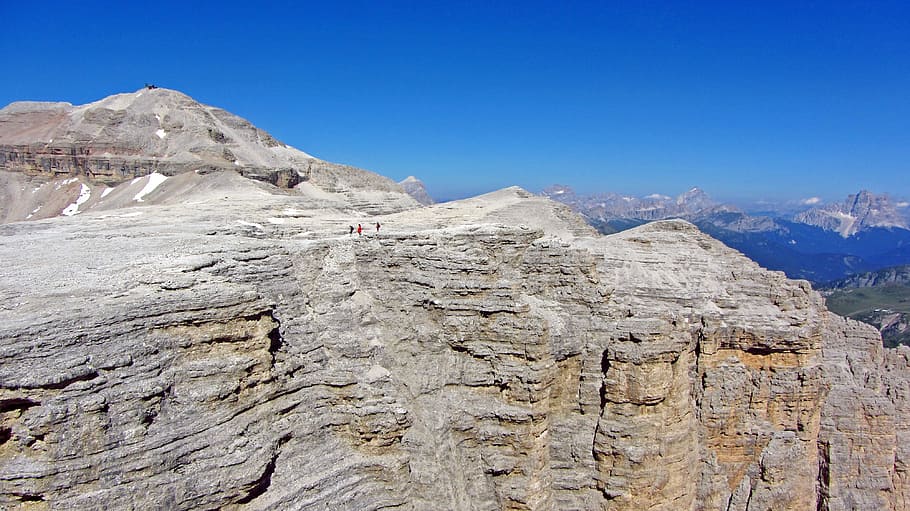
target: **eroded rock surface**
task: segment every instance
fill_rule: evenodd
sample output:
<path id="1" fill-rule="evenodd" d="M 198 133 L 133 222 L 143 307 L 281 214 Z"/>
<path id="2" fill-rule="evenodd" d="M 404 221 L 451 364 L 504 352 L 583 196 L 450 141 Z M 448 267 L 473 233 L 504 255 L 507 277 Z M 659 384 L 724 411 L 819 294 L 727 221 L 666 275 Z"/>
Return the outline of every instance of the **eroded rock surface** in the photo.
<path id="1" fill-rule="evenodd" d="M 561 206 L 514 188 L 474 199 L 380 216 L 336 208 L 343 191 L 297 196 L 251 192 L 223 201 L 216 194 L 195 202 L 154 205 L 0 226 L 0 491 L 0 506 L 27 509 L 667 509 L 783 510 L 907 509 L 908 351 L 883 350 L 874 329 L 831 315 L 808 285 L 765 270 L 682 221 L 659 222 L 603 238 Z M 383 226 L 349 236 L 349 223 Z"/>
<path id="2" fill-rule="evenodd" d="M 253 179 L 264 181 L 282 188 L 292 188 L 304 180 L 331 191 L 354 190 L 403 191 L 396 183 L 378 174 L 321 160 L 281 142 L 244 119 L 222 109 L 202 104 L 177 91 L 160 88 L 144 89 L 129 93 L 117 94 L 89 104 L 76 106 L 59 102 L 17 102 L 0 109 L 0 170 L 40 176 L 44 178 L 81 177 L 94 184 L 113 186 L 122 182 L 154 173 L 169 176 L 190 172 L 204 173 L 231 170 Z"/>

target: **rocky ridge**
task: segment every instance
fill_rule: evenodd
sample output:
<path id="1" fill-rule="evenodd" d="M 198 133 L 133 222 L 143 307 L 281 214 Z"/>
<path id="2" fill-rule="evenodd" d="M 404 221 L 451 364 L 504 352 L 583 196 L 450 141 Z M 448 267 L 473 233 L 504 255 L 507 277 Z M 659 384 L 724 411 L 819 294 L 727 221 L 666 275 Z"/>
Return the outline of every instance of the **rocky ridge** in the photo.
<path id="1" fill-rule="evenodd" d="M 330 191 L 357 189 L 402 192 L 392 180 L 367 171 L 323 161 L 285 144 L 243 119 L 222 109 L 202 104 L 177 91 L 161 88 L 144 88 L 134 92 L 114 95 L 86 105 L 74 106 L 68 103 L 15 102 L 0 110 L 0 169 L 48 178 L 82 176 L 92 183 L 111 186 L 154 173 L 171 176 L 189 172 L 202 173 L 229 170 L 285 188 L 291 188 L 304 180 Z"/>
<path id="2" fill-rule="evenodd" d="M 842 203 L 836 203 L 820 208 L 814 208 L 796 215 L 795 220 L 801 223 L 817 226 L 830 231 L 835 231 L 845 238 L 872 227 L 910 229 L 907 219 L 902 216 L 887 196 L 873 194 L 863 189 L 857 194 L 851 195 Z"/>
<path id="3" fill-rule="evenodd" d="M 907 351 L 883 350 L 874 329 L 830 315 L 809 285 L 763 269 L 682 221 L 658 222 L 608 237 L 597 235 L 567 208 L 515 188 L 464 201 L 357 219 L 383 228 L 366 236 L 347 235 L 350 214 L 314 200 L 252 188 L 225 203 L 218 194 L 198 196 L 193 205 L 161 204 L 1 226 L 0 314 L 0 504 L 25 508 L 330 509 L 516 509 L 859 509 L 905 509 Z"/>
<path id="4" fill-rule="evenodd" d="M 892 285 L 910 286 L 910 265 L 901 265 L 873 272 L 866 272 L 852 276 L 848 278 L 833 282 L 828 287 L 832 289 L 859 288 Z"/>
<path id="5" fill-rule="evenodd" d="M 274 145 L 239 117 L 189 102 L 165 116 L 155 105 L 185 101 L 173 91 L 147 90 L 84 106 L 15 104 L 0 112 L 0 141 L 14 148 L 1 173 L 0 276 L 0 507 L 18 509 L 421 509 L 786 510 L 907 509 L 908 349 L 884 350 L 874 328 L 831 315 L 810 285 L 764 269 L 681 219 L 656 222 L 607 237 L 599 235 L 566 206 L 514 187 L 466 200 L 421 207 L 382 176 L 318 161 L 306 172 L 307 155 Z M 59 137 L 73 147 L 95 147 L 99 140 L 117 140 L 114 171 L 99 165 L 95 152 L 46 156 Z M 247 163 L 271 173 L 275 154 L 292 154 L 298 183 L 245 179 Z M 349 234 L 357 223 L 368 227 L 364 235 Z M 153 123 L 183 119 L 183 128 Z M 675 206 L 701 200 L 695 191 Z"/>

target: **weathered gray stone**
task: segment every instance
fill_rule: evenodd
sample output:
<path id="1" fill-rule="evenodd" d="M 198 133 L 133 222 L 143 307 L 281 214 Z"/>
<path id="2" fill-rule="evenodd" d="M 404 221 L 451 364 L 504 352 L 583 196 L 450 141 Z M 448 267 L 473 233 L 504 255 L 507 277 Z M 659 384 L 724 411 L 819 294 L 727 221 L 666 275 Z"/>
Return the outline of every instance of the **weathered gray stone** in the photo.
<path id="1" fill-rule="evenodd" d="M 830 314 L 809 285 L 766 270 L 682 221 L 657 222 L 611 236 L 599 236 L 564 207 L 514 187 L 476 198 L 422 208 L 406 207 L 393 191 L 323 187 L 308 181 L 297 194 L 217 172 L 175 176 L 141 204 L 126 200 L 111 208 L 86 209 L 75 216 L 0 224 L 0 450 L 0 507 L 30 509 L 531 509 L 776 510 L 907 509 L 910 349 L 884 350 L 875 329 Z M 38 176 L 9 188 L 63 183 Z M 112 109 L 93 113 L 109 122 L 126 117 Z M 108 196 L 137 194 L 125 182 Z M 216 141 L 234 136 L 224 130 L 205 134 Z M 349 225 L 367 226 L 364 235 L 350 234 Z"/>

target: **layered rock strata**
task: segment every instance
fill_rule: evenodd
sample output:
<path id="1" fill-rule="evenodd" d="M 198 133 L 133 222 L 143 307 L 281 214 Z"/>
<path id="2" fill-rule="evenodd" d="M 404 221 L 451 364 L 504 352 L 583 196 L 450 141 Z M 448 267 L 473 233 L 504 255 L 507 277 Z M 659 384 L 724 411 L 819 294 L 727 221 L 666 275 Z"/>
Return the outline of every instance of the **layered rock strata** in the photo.
<path id="1" fill-rule="evenodd" d="M 304 180 L 331 191 L 353 189 L 404 192 L 395 182 L 371 172 L 323 161 L 285 144 L 243 119 L 222 109 L 202 104 L 177 91 L 159 88 L 114 95 L 93 103 L 75 106 L 68 103 L 15 102 L 0 110 L 0 170 L 40 176 L 47 179 L 81 176 L 93 183 L 111 186 L 154 173 L 171 176 L 189 172 L 203 173 L 232 170 L 244 176 L 285 188 L 292 188 Z"/>
<path id="2" fill-rule="evenodd" d="M 906 509 L 907 352 L 883 351 L 873 329 L 830 315 L 808 285 L 763 269 L 682 221 L 659 222 L 607 237 L 592 236 L 517 192 L 487 199 L 380 217 L 383 232 L 362 237 L 338 233 L 348 219 L 296 214 L 282 202 L 257 201 L 259 218 L 227 223 L 224 216 L 254 210 L 195 207 L 192 222 L 176 221 L 188 212 L 178 208 L 147 208 L 142 216 L 93 215 L 2 226 L 0 284 L 0 506 L 41 509 L 153 508 L 164 509 L 730 509 Z M 526 226 L 495 221 L 535 209 Z"/>

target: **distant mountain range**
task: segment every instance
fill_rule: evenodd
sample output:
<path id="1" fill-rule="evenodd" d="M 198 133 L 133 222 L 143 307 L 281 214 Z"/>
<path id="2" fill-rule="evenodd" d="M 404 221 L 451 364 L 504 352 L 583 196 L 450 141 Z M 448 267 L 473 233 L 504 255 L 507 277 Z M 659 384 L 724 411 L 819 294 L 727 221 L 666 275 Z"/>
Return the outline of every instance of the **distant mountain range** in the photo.
<path id="1" fill-rule="evenodd" d="M 579 196 L 568 186 L 555 185 L 543 191 L 542 195 L 566 204 L 581 214 L 599 231 L 608 234 L 624 230 L 653 220 L 681 218 L 692 222 L 705 232 L 742 252 L 767 268 L 783 271 L 791 278 L 800 278 L 821 284 L 850 276 L 861 272 L 910 263 L 910 234 L 905 203 L 895 204 L 886 196 L 863 191 L 848 197 L 844 202 L 806 209 L 797 213 L 757 215 L 746 213 L 736 206 L 715 202 L 701 189 L 693 188 L 675 198 L 659 194 L 637 197 L 612 193 Z"/>
<path id="2" fill-rule="evenodd" d="M 890 201 L 887 196 L 877 196 L 867 191 L 862 191 L 857 194 L 848 196 L 847 200 L 842 203 L 837 203 L 821 208 L 810 209 L 795 216 L 797 222 L 820 227 L 824 229 L 838 232 L 845 238 L 876 227 L 910 229 L 907 219 L 901 215 L 896 207 Z"/>

